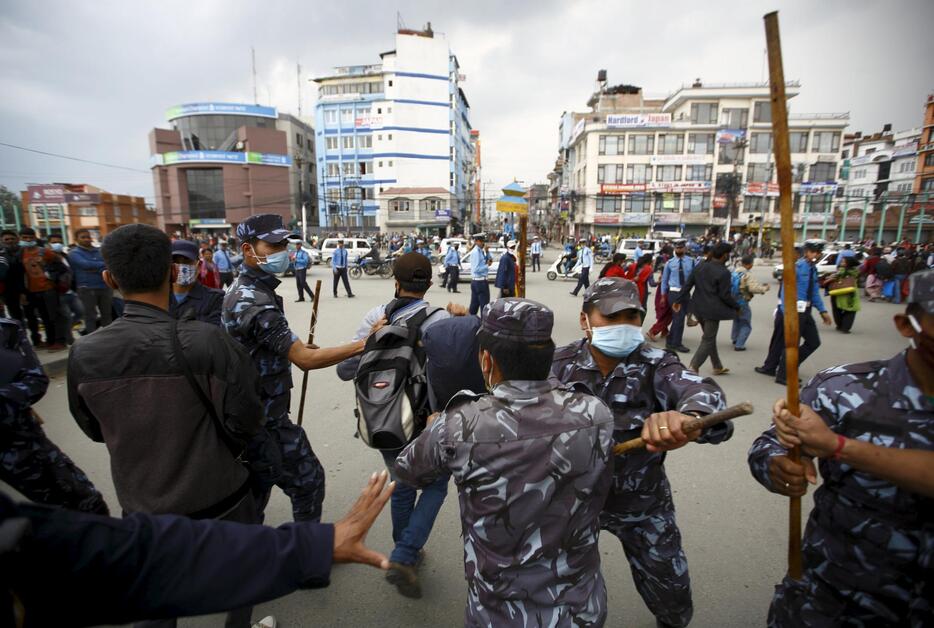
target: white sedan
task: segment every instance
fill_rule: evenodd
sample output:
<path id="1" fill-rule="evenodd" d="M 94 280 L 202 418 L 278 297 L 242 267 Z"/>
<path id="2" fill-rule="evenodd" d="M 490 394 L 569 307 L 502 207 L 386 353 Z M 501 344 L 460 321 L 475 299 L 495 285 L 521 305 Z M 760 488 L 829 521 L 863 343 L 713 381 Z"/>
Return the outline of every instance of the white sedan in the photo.
<path id="1" fill-rule="evenodd" d="M 488 282 L 494 282 L 497 274 L 499 264 L 499 260 L 505 251 L 505 249 L 489 248 L 488 251 L 493 260 L 489 265 L 487 277 Z M 471 280 L 471 272 L 469 258 L 469 252 L 462 254 L 460 261 L 460 271 L 458 283 L 469 283 Z M 438 264 L 437 269 L 439 279 L 442 278 L 446 270 L 442 259 L 442 263 Z"/>

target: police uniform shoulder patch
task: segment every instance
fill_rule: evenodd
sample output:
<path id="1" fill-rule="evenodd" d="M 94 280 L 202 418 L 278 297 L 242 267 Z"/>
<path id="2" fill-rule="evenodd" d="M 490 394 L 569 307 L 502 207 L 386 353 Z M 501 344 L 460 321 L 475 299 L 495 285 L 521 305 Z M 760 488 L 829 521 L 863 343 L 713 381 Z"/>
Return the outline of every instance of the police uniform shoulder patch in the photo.
<path id="1" fill-rule="evenodd" d="M 485 396 L 484 394 L 479 394 L 467 389 L 459 391 L 453 395 L 443 409 L 444 413 L 450 411 L 463 404 L 477 400 Z"/>

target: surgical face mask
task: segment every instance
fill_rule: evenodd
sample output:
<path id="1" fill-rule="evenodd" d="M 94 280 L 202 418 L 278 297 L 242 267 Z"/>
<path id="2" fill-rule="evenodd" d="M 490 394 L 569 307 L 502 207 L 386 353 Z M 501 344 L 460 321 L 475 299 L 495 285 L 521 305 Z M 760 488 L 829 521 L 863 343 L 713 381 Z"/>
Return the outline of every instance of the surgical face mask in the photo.
<path id="1" fill-rule="evenodd" d="M 266 272 L 272 274 L 276 274 L 281 273 L 288 269 L 289 263 L 289 250 L 283 250 L 264 257 L 255 254 L 255 248 L 253 251 L 259 267 Z"/>
<path id="2" fill-rule="evenodd" d="M 197 268 L 193 265 L 176 263 L 175 266 L 177 273 L 177 275 L 175 283 L 180 286 L 188 286 L 194 284 L 197 278 Z"/>
<path id="3" fill-rule="evenodd" d="M 57 242 L 50 245 L 52 250 L 56 252 L 62 252 L 64 248 L 64 247 L 63 243 L 62 243 Z"/>
<path id="4" fill-rule="evenodd" d="M 20 243 L 19 243 L 21 247 L 30 248 L 36 246 L 36 241 L 20 241 Z"/>
<path id="5" fill-rule="evenodd" d="M 613 358 L 626 358 L 645 341 L 641 328 L 627 324 L 613 325 L 591 328 L 588 321 L 588 328 L 591 333 L 591 344 L 603 354 Z"/>

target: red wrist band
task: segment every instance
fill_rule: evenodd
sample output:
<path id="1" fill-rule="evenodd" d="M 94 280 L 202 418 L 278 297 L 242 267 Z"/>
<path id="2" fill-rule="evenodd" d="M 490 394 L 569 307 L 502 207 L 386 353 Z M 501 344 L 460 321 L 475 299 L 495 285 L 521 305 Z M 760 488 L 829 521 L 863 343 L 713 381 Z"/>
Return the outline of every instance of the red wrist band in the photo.
<path id="1" fill-rule="evenodd" d="M 838 442 L 837 446 L 832 455 L 832 458 L 836 460 L 840 460 L 840 455 L 844 447 L 846 442 L 846 438 L 842 435 L 837 435 Z"/>

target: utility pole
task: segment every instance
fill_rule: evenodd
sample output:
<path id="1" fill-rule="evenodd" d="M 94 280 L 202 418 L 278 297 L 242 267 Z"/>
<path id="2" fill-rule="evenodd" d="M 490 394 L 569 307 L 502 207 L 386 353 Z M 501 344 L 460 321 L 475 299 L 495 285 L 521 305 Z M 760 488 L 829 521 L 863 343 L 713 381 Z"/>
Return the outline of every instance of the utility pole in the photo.
<path id="1" fill-rule="evenodd" d="M 297 63 L 297 84 L 298 90 L 297 95 L 298 101 L 297 105 L 298 105 L 297 109 L 299 120 L 302 116 L 302 92 L 301 71 L 301 67 L 300 63 Z"/>
<path id="2" fill-rule="evenodd" d="M 747 145 L 747 141 L 744 137 L 733 142 L 734 151 L 735 151 L 733 162 L 734 169 L 733 172 L 732 184 L 730 188 L 730 194 L 727 200 L 728 212 L 726 223 L 725 237 L 728 242 L 731 240 L 730 235 L 732 224 L 733 215 L 736 210 L 738 205 L 737 198 L 741 189 L 740 180 L 738 172 L 739 161 Z"/>
<path id="3" fill-rule="evenodd" d="M 256 73 L 255 52 L 255 48 L 251 47 L 252 69 L 252 76 L 253 90 L 254 104 L 258 104 Z"/>

